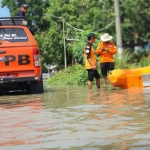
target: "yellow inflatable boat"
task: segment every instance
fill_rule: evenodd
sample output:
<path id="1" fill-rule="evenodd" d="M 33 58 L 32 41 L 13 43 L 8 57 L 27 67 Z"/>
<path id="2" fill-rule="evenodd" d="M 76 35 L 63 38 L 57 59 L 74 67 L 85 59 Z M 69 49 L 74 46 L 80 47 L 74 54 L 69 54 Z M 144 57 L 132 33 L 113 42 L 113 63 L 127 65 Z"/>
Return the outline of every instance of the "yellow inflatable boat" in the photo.
<path id="1" fill-rule="evenodd" d="M 150 66 L 146 67 L 133 69 L 117 69 L 110 71 L 108 75 L 108 79 L 110 83 L 111 84 L 116 87 L 120 87 L 125 89 L 132 88 L 143 88 L 150 87 Z"/>

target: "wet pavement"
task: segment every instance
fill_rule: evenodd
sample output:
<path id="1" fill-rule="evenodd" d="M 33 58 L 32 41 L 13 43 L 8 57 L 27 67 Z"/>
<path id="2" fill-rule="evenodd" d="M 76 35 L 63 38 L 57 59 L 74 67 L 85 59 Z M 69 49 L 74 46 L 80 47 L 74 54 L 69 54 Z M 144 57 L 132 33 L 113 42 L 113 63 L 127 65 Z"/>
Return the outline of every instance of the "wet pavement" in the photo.
<path id="1" fill-rule="evenodd" d="M 141 150 L 150 149 L 150 122 L 149 118 L 150 114 L 150 89 L 135 89 L 125 90 L 117 89 L 119 90 L 102 89 L 100 90 L 94 89 L 90 92 L 88 91 L 86 86 L 76 87 L 77 86 L 67 87 L 45 87 L 45 91 L 44 94 L 19 94 L 0 96 L 0 113 L 1 111 L 0 120 L 0 149 L 5 150 L 50 150 L 48 149 L 57 150 L 61 149 L 78 150 L 107 150 L 111 149 L 116 150 L 124 150 L 128 149 L 133 150 Z"/>

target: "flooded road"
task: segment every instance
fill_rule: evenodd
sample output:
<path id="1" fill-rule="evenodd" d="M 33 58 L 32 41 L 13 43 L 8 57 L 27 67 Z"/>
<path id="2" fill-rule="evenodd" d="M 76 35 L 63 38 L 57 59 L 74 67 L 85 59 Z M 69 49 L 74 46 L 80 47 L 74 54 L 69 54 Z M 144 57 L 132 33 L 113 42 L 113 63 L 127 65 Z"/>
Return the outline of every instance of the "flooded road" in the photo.
<path id="1" fill-rule="evenodd" d="M 150 112 L 150 89 L 144 90 L 135 89 L 127 90 L 116 90 L 102 89 L 98 91 L 94 88 L 90 93 L 87 89 L 87 86 L 75 87 L 46 87 L 44 94 L 29 95 L 27 94 L 0 96 L 0 149 L 5 150 L 50 150 L 48 149 L 57 150 L 67 150 L 65 149 L 74 150 L 107 150 L 111 149 L 116 150 L 124 150 L 128 149 L 133 150 L 141 150 L 150 149 L 150 118 L 149 120 Z"/>

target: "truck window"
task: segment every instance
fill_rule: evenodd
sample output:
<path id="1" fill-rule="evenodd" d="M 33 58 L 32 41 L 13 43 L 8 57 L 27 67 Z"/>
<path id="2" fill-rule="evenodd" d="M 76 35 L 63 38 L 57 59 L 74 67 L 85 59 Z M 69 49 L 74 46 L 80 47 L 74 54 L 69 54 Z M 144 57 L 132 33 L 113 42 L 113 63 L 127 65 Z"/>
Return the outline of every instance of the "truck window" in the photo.
<path id="1" fill-rule="evenodd" d="M 0 40 L 5 40 L 11 42 L 27 42 L 28 40 L 28 38 L 25 32 L 22 28 L 0 28 Z"/>

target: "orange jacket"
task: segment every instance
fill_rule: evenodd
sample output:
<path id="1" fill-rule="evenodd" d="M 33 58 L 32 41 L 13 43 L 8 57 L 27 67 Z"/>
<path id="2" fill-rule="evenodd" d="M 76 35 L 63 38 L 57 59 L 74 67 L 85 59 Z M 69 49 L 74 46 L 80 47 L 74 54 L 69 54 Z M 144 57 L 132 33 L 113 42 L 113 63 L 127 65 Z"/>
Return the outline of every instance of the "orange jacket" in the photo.
<path id="1" fill-rule="evenodd" d="M 100 56 L 100 63 L 107 62 L 114 62 L 113 55 L 114 54 L 118 53 L 117 52 L 117 49 L 114 43 L 109 41 L 110 42 L 100 42 L 98 45 L 98 46 L 96 50 L 96 54 L 99 54 Z M 102 51 L 102 47 L 103 47 L 109 50 L 109 51 L 110 52 Z"/>
<path id="2" fill-rule="evenodd" d="M 96 59 L 94 50 L 93 46 L 89 41 L 86 45 L 85 50 L 84 48 L 84 53 L 85 67 L 87 69 L 93 69 L 93 68 L 89 62 L 88 59 L 88 57 L 91 58 L 93 65 L 97 66 L 96 65 Z"/>

